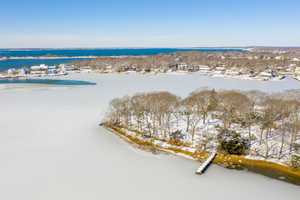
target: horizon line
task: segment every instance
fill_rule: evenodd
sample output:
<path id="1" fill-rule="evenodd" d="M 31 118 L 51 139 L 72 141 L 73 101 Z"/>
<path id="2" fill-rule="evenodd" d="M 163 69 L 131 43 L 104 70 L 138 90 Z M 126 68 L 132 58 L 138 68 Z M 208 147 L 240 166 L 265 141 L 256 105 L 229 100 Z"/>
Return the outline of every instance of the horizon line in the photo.
<path id="1" fill-rule="evenodd" d="M 300 46 L 296 46 L 274 45 L 249 45 L 245 46 L 173 46 L 175 47 L 169 46 L 123 46 L 119 46 L 113 47 L 115 46 L 99 47 L 0 47 L 1 50 L 10 50 L 19 49 L 23 50 L 40 49 L 203 49 L 207 48 L 216 49 L 238 49 L 257 48 L 300 48 Z"/>

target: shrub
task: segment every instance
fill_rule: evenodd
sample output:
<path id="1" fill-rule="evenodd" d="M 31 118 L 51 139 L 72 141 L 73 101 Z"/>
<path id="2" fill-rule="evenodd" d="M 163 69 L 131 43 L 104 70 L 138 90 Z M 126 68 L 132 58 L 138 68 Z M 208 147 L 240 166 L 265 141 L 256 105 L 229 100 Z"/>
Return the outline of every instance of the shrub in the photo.
<path id="1" fill-rule="evenodd" d="M 292 167 L 296 168 L 300 168 L 300 155 L 298 154 L 293 154 L 291 158 L 291 163 Z"/>
<path id="2" fill-rule="evenodd" d="M 250 140 L 247 138 L 242 137 L 240 134 L 232 130 L 224 129 L 222 129 L 219 134 L 218 138 L 220 145 L 220 149 L 225 152 L 229 154 L 239 155 L 243 155 L 247 154 L 247 153 L 250 148 Z"/>
<path id="3" fill-rule="evenodd" d="M 170 139 L 169 143 L 173 145 L 179 146 L 183 146 L 184 145 L 183 138 L 184 140 L 184 135 L 183 135 L 181 130 L 177 130 L 173 132 L 170 135 Z"/>

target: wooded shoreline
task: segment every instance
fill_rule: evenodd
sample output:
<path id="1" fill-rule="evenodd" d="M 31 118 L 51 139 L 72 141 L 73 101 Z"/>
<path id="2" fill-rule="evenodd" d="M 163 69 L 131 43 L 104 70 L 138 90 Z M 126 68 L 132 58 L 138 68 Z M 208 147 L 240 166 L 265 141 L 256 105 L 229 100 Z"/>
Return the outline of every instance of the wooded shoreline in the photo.
<path id="1" fill-rule="evenodd" d="M 276 163 L 264 160 L 256 160 L 247 158 L 246 156 L 232 155 L 217 152 L 219 153 L 214 160 L 213 163 L 218 165 L 229 169 L 246 170 L 257 173 L 262 175 L 280 180 L 297 185 L 300 185 L 300 169 L 293 168 L 286 165 Z M 200 151 L 192 152 L 187 150 L 183 150 L 180 146 L 175 146 L 163 148 L 164 147 L 159 146 L 152 142 L 139 139 L 139 138 L 131 136 L 130 134 L 127 134 L 123 127 L 118 127 L 113 125 L 109 123 L 103 123 L 99 125 L 113 133 L 117 135 L 127 142 L 136 147 L 140 149 L 152 152 L 163 152 L 172 154 L 190 159 L 197 161 L 203 161 L 209 156 L 209 152 L 204 151 Z"/>

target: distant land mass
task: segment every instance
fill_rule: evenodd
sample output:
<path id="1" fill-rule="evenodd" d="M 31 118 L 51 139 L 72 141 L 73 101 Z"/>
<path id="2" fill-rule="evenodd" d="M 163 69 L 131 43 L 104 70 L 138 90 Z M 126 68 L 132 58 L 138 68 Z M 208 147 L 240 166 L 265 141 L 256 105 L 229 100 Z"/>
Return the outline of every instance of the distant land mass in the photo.
<path id="1" fill-rule="evenodd" d="M 195 48 L 106 48 L 86 49 L 82 48 L 74 49 L 29 49 L 0 49 L 0 71 L 6 70 L 10 68 L 15 68 L 30 67 L 30 66 L 43 64 L 50 65 L 55 65 L 68 63 L 76 61 L 88 60 L 92 59 L 96 57 L 111 56 L 142 56 L 164 54 L 172 53 L 182 51 L 184 52 L 189 51 L 214 52 L 239 51 L 244 51 L 245 48 L 224 47 L 216 48 L 212 48 L 204 47 L 200 48 Z"/>

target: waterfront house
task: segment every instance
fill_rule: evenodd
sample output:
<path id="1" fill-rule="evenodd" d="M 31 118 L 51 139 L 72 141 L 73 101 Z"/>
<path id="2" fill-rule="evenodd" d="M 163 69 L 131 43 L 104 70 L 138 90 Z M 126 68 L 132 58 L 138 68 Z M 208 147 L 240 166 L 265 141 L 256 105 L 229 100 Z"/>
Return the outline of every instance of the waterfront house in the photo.
<path id="1" fill-rule="evenodd" d="M 7 76 L 2 73 L 0 73 L 0 80 L 2 78 L 6 78 Z"/>
<path id="2" fill-rule="evenodd" d="M 177 65 L 177 70 L 182 71 L 188 71 L 188 67 L 190 67 L 188 65 L 184 63 L 181 63 Z"/>
<path id="3" fill-rule="evenodd" d="M 83 66 L 85 67 L 81 67 L 80 70 L 81 72 L 85 72 L 88 73 L 92 72 L 92 70 L 90 66 Z"/>
<path id="4" fill-rule="evenodd" d="M 112 65 L 108 65 L 104 67 L 103 72 L 104 73 L 112 73 L 113 72 L 113 68 Z"/>
<path id="5" fill-rule="evenodd" d="M 300 81 L 300 67 L 296 67 L 294 71 L 294 78 Z"/>
<path id="6" fill-rule="evenodd" d="M 293 70 L 289 68 L 284 68 L 286 69 L 281 69 L 278 73 L 279 75 L 284 76 L 293 76 L 294 74 L 294 70 Z"/>
<path id="7" fill-rule="evenodd" d="M 235 68 L 231 68 L 233 69 L 229 69 L 225 71 L 225 75 L 230 76 L 237 76 L 241 74 L 239 70 Z"/>
<path id="8" fill-rule="evenodd" d="M 47 70 L 48 68 L 48 66 L 44 64 L 42 64 L 38 66 L 32 66 L 31 65 L 30 70 L 37 70 L 35 71 L 42 70 Z"/>
<path id="9" fill-rule="evenodd" d="M 213 76 L 218 77 L 223 77 L 226 69 L 223 67 L 216 67 L 213 72 Z"/>
<path id="10" fill-rule="evenodd" d="M 58 66 L 59 69 L 64 69 L 66 71 L 75 71 L 79 69 L 75 69 L 77 68 L 73 65 L 69 65 L 61 64 L 59 65 Z"/>
<path id="11" fill-rule="evenodd" d="M 55 66 L 49 66 L 48 69 L 47 74 L 50 75 L 56 75 L 58 71 L 58 68 Z"/>
<path id="12" fill-rule="evenodd" d="M 168 71 L 167 69 L 168 72 L 173 72 L 177 70 L 177 64 L 172 63 L 172 65 L 171 63 L 168 67 Z"/>
<path id="13" fill-rule="evenodd" d="M 205 65 L 199 65 L 198 68 L 199 70 L 198 71 L 203 74 L 207 74 L 210 73 L 210 67 Z"/>
<path id="14" fill-rule="evenodd" d="M 30 71 L 26 68 L 22 68 L 17 70 L 17 75 L 15 76 L 20 77 L 25 77 L 29 72 Z"/>
<path id="15" fill-rule="evenodd" d="M 267 71 L 261 71 L 263 72 L 259 73 L 258 77 L 263 80 L 270 80 L 273 76 L 271 72 Z"/>
<path id="16" fill-rule="evenodd" d="M 8 76 L 12 77 L 16 75 L 17 72 L 15 68 L 11 68 L 7 70 L 7 72 Z"/>
<path id="17" fill-rule="evenodd" d="M 300 67 L 296 67 L 294 71 L 294 73 L 296 76 L 300 76 Z"/>
<path id="18" fill-rule="evenodd" d="M 56 75 L 67 75 L 68 73 L 65 67 L 65 65 L 61 65 L 57 68 Z"/>
<path id="19" fill-rule="evenodd" d="M 31 66 L 30 69 L 30 74 L 34 76 L 42 76 L 47 74 L 48 72 L 48 66 L 44 64 L 42 64 L 38 66 Z"/>

